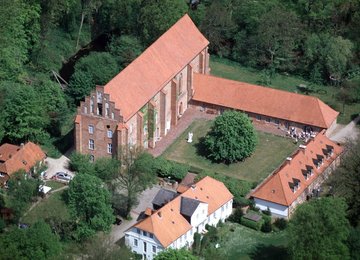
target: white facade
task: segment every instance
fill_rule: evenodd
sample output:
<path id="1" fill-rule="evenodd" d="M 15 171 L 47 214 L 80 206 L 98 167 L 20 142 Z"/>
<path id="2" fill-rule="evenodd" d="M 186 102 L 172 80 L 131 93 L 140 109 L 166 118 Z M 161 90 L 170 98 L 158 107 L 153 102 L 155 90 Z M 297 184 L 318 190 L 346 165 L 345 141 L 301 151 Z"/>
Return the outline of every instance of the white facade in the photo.
<path id="1" fill-rule="evenodd" d="M 190 223 L 192 228 L 178 238 L 170 244 L 167 248 L 179 249 L 185 247 L 189 247 L 193 244 L 194 240 L 193 240 L 195 232 L 202 233 L 205 229 L 206 223 L 212 226 L 216 226 L 220 221 L 225 221 L 232 213 L 232 208 L 233 200 L 231 199 L 220 207 L 216 211 L 209 215 L 208 210 L 208 203 L 200 203 L 193 213 L 190 219 Z M 164 248 L 156 237 L 156 234 L 151 234 L 147 232 L 134 227 L 125 232 L 125 242 L 127 246 L 131 248 L 132 251 L 143 256 L 143 259 L 147 259 L 152 260 L 156 254 L 165 249 Z"/>
<path id="2" fill-rule="evenodd" d="M 286 206 L 271 202 L 257 198 L 254 198 L 255 206 L 261 210 L 270 210 L 273 216 L 284 218 L 288 218 L 288 214 L 289 208 Z"/>

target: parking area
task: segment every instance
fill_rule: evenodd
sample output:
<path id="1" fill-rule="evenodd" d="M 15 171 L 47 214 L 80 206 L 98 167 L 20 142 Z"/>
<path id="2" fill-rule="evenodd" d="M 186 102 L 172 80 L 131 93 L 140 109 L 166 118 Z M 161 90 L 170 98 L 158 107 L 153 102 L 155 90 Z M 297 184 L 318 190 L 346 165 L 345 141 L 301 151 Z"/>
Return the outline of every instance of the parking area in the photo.
<path id="1" fill-rule="evenodd" d="M 67 169 L 69 160 L 65 155 L 62 155 L 61 157 L 57 159 L 51 158 L 49 157 L 45 159 L 45 163 L 46 163 L 48 168 L 46 171 L 46 179 L 50 179 L 58 172 L 62 172 L 67 173 L 73 177 L 74 176 L 74 172 L 73 174 L 68 168 Z"/>

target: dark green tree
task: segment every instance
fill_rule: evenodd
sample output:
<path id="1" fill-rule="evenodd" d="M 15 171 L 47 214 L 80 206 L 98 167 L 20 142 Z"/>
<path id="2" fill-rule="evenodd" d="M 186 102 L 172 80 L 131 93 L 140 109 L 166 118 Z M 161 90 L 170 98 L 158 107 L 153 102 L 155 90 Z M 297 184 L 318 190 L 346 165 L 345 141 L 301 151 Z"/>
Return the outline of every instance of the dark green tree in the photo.
<path id="1" fill-rule="evenodd" d="M 4 100 L 4 109 L 0 115 L 3 121 L 3 128 L 5 132 L 5 137 L 14 142 L 24 142 L 29 140 L 31 141 L 42 142 L 48 138 L 48 134 L 45 130 L 50 121 L 42 104 L 41 99 L 32 86 L 18 84 L 7 82 L 3 82 L 0 85 L 0 92 L 2 93 Z"/>
<path id="2" fill-rule="evenodd" d="M 1 37 L 0 42 L 0 80 L 22 80 L 26 73 L 25 70 L 24 65 L 28 60 L 32 46 L 38 41 L 40 26 L 39 20 L 40 6 L 36 1 L 27 1 L 17 0 L 13 1 L 9 0 L 4 0 L 1 2 L 0 17 L 2 23 L 0 27 L 0 33 Z"/>
<path id="3" fill-rule="evenodd" d="M 310 201 L 299 206 L 296 210 L 289 224 L 288 230 L 289 240 L 289 250 L 294 260 L 295 259 L 332 259 L 347 258 L 349 255 L 349 251 L 346 244 L 349 234 L 349 223 L 346 217 L 346 210 L 347 206 L 343 199 L 327 197 Z"/>
<path id="4" fill-rule="evenodd" d="M 255 130 L 248 116 L 243 113 L 235 111 L 225 111 L 221 116 L 216 117 L 214 124 L 209 132 L 205 137 L 204 144 L 207 151 L 207 157 L 212 160 L 218 162 L 232 163 L 234 162 L 243 160 L 252 154 L 255 149 L 257 139 Z"/>
<path id="5" fill-rule="evenodd" d="M 69 85 L 66 89 L 66 94 L 70 97 L 72 106 L 73 105 L 77 105 L 81 103 L 79 102 L 85 99 L 84 98 L 90 94 L 91 90 L 95 88 L 95 84 L 93 79 L 92 76 L 87 73 L 82 71 L 77 71 L 79 72 L 76 72 L 72 75 L 70 80 Z"/>
<path id="6" fill-rule="evenodd" d="M 271 69 L 292 70 L 294 61 L 295 51 L 301 38 L 301 29 L 299 21 L 296 14 L 280 6 L 277 6 L 261 16 L 258 27 L 256 42 L 258 42 L 258 50 L 257 59 L 258 63 Z"/>
<path id="7" fill-rule="evenodd" d="M 350 255 L 351 259 L 358 260 L 360 259 L 360 226 L 355 227 L 357 228 L 351 228 L 350 235 L 348 241 L 348 246 L 350 251 Z"/>
<path id="8" fill-rule="evenodd" d="M 142 31 L 141 32 L 142 37 L 147 45 L 148 45 L 154 41 L 184 15 L 188 9 L 186 1 L 180 0 L 163 0 L 161 1 L 153 0 L 142 1 L 142 6 L 140 10 L 140 16 L 139 20 Z"/>
<path id="9" fill-rule="evenodd" d="M 308 71 L 316 70 L 322 76 L 323 80 L 328 81 L 332 79 L 339 81 L 343 76 L 347 69 L 348 69 L 349 63 L 353 55 L 352 51 L 353 45 L 351 41 L 338 36 L 337 37 L 322 33 L 323 34 L 312 34 L 308 36 L 305 42 L 304 47 L 304 61 L 306 61 L 305 65 Z"/>
<path id="10" fill-rule="evenodd" d="M 108 47 L 109 51 L 110 51 L 111 55 L 113 55 L 117 61 L 120 68 L 121 69 L 125 68 L 128 65 L 137 57 L 141 54 L 144 48 L 143 47 L 139 39 L 134 36 L 130 35 L 123 35 L 119 37 L 113 37 Z"/>
<path id="11" fill-rule="evenodd" d="M 173 249 L 169 248 L 171 249 L 167 249 L 161 252 L 155 256 L 154 260 L 195 260 L 199 258 L 190 253 L 191 252 L 183 248 L 181 249 Z"/>
<path id="12" fill-rule="evenodd" d="M 91 77 L 94 83 L 98 85 L 103 85 L 107 83 L 111 79 L 119 72 L 119 69 L 115 59 L 112 55 L 106 52 L 92 52 L 87 56 L 82 58 L 76 63 L 75 68 L 75 74 L 80 72 L 80 71 Z"/>
<path id="13" fill-rule="evenodd" d="M 12 175 L 8 182 L 8 186 L 9 188 L 7 192 L 8 196 L 8 206 L 14 210 L 15 216 L 15 221 L 19 219 L 23 214 L 26 209 L 32 201 L 38 194 L 39 180 L 33 179 L 34 178 L 25 177 L 25 171 L 21 170 Z"/>
<path id="14" fill-rule="evenodd" d="M 102 182 L 98 177 L 84 173 L 76 175 L 70 183 L 68 193 L 68 205 L 70 213 L 77 225 L 74 235 L 76 239 L 80 241 L 90 237 L 98 231 L 109 231 L 114 220 L 114 217 L 110 202 L 110 194 Z"/>
<path id="15" fill-rule="evenodd" d="M 49 225 L 42 221 L 38 221 L 28 229 L 18 229 L 16 226 L 6 233 L 0 236 L 0 242 L 1 252 L 0 259 L 5 260 L 16 259 L 36 259 L 43 260 L 52 258 L 58 255 L 61 251 L 61 245 L 57 236 L 53 234 L 51 229 Z"/>
<path id="16" fill-rule="evenodd" d="M 120 172 L 116 180 L 113 184 L 113 197 L 114 207 L 123 212 L 124 217 L 129 217 L 130 212 L 132 208 L 137 202 L 137 198 L 138 194 L 156 182 L 156 176 L 151 168 L 146 162 L 147 162 L 150 156 L 138 150 L 133 148 L 126 153 L 122 157 L 122 161 L 123 167 L 121 167 Z"/>
<path id="17" fill-rule="evenodd" d="M 347 153 L 342 160 L 341 164 L 332 176 L 330 180 L 335 196 L 344 197 L 349 207 L 348 212 L 349 218 L 352 224 L 356 226 L 360 224 L 359 220 L 360 218 L 360 141 L 355 144 L 349 144 L 348 148 Z"/>

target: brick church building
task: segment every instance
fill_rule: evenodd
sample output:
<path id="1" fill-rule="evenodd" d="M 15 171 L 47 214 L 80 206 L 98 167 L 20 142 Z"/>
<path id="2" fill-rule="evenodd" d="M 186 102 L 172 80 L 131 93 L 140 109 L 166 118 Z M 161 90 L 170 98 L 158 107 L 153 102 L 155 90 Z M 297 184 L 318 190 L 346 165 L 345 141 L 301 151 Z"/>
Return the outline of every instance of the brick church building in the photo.
<path id="1" fill-rule="evenodd" d="M 335 124 L 338 113 L 329 107 L 317 98 L 214 77 L 210 75 L 208 47 L 209 43 L 193 23 L 188 15 L 185 15 L 129 65 L 104 86 L 99 86 L 80 104 L 75 121 L 75 137 L 76 151 L 85 154 L 90 154 L 92 160 L 105 156 L 120 157 L 122 147 L 139 146 L 146 148 L 153 148 L 171 129 L 177 125 L 178 121 L 189 106 L 193 106 L 202 111 L 208 111 L 219 114 L 225 109 L 236 109 L 247 113 L 254 120 L 282 128 L 295 127 L 301 129 L 310 129 L 315 132 L 325 129 L 332 128 Z"/>

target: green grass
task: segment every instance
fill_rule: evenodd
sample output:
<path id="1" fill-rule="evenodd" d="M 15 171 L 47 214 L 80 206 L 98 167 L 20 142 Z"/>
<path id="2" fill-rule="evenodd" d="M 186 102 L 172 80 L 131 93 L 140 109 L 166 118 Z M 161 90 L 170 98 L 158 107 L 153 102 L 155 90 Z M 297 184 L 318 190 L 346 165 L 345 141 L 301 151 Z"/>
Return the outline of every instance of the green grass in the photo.
<path id="1" fill-rule="evenodd" d="M 69 220 L 70 218 L 67 208 L 63 200 L 62 199 L 62 195 L 64 191 L 60 191 L 49 195 L 49 196 L 45 198 L 26 215 L 22 220 L 25 223 L 32 224 L 39 220 L 40 219 L 46 219 L 51 217 L 55 217 L 62 220 Z"/>
<path id="2" fill-rule="evenodd" d="M 336 96 L 338 92 L 338 88 L 333 86 L 317 85 L 310 82 L 300 77 L 292 76 L 281 74 L 276 74 L 271 81 L 271 83 L 268 87 L 294 92 L 299 92 L 296 86 L 303 84 L 314 87 L 315 91 L 312 95 L 319 98 L 337 111 L 341 112 L 338 118 L 338 123 L 346 124 L 351 121 L 351 116 L 360 112 L 360 104 L 346 105 L 344 111 L 342 103 L 336 100 Z M 248 83 L 261 85 L 261 71 L 254 69 L 244 67 L 237 63 L 222 58 L 212 57 L 210 66 L 211 68 L 211 74 L 221 77 L 239 81 L 248 82 Z"/>
<path id="3" fill-rule="evenodd" d="M 55 190 L 56 190 L 65 186 L 67 185 L 64 184 L 53 180 L 49 180 L 47 181 L 46 181 L 45 185 L 51 187 L 53 192 Z"/>
<path id="4" fill-rule="evenodd" d="M 223 256 L 222 259 L 268 259 L 289 259 L 286 251 L 287 241 L 286 231 L 279 232 L 265 233 L 248 228 L 238 224 L 228 223 L 219 229 L 220 238 L 220 254 Z"/>
<path id="5" fill-rule="evenodd" d="M 253 155 L 244 161 L 228 165 L 220 163 L 213 163 L 205 158 L 197 154 L 197 150 L 196 147 L 200 138 L 206 135 L 213 121 L 199 120 L 192 123 L 186 131 L 164 152 L 163 156 L 167 159 L 188 164 L 191 166 L 205 170 L 222 174 L 240 179 L 247 180 L 253 182 L 260 182 L 281 164 L 281 162 L 295 150 L 297 146 L 289 139 L 262 132 L 257 131 L 258 143 L 255 151 Z M 191 144 L 187 143 L 187 133 L 190 131 L 194 133 L 194 142 Z"/>

